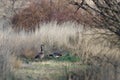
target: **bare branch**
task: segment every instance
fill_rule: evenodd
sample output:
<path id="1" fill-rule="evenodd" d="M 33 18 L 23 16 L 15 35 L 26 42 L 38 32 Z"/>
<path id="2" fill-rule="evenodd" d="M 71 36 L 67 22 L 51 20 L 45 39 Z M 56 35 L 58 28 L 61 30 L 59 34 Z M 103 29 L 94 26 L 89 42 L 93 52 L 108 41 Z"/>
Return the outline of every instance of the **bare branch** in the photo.
<path id="1" fill-rule="evenodd" d="M 98 26 L 102 28 L 107 29 L 119 36 L 120 36 L 120 2 L 117 1 L 119 0 L 91 0 L 95 5 L 96 8 L 90 6 L 90 4 L 85 2 L 85 0 L 81 0 L 83 1 L 81 3 L 77 2 L 76 2 L 73 0 L 70 4 L 77 6 L 78 6 L 78 7 L 75 13 L 79 10 L 79 8 L 83 9 L 92 15 L 93 15 L 94 20 L 93 21 L 97 28 Z"/>

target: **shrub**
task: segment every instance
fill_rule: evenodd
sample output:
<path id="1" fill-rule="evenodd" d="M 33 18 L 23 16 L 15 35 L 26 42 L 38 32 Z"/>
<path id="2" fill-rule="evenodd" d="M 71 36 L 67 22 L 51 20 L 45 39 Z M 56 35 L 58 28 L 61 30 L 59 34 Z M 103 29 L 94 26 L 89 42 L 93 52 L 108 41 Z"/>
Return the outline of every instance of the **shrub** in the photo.
<path id="1" fill-rule="evenodd" d="M 84 12 L 82 11 L 84 10 L 79 11 L 76 13 L 75 14 L 76 8 L 73 7 L 75 6 L 70 5 L 68 1 L 66 0 L 61 0 L 53 1 L 49 2 L 49 0 L 38 0 L 36 1 L 31 1 L 28 7 L 26 7 L 20 10 L 14 15 L 13 16 L 11 19 L 12 25 L 13 23 L 13 28 L 17 30 L 24 29 L 27 31 L 31 30 L 35 30 L 36 27 L 40 27 L 40 25 L 39 24 L 43 22 L 57 21 L 57 23 L 63 23 L 69 21 L 78 22 L 76 23 L 81 23 L 86 22 L 84 23 L 92 24 L 90 19 L 91 19 L 90 15 Z M 83 16 L 84 15 L 86 16 Z"/>

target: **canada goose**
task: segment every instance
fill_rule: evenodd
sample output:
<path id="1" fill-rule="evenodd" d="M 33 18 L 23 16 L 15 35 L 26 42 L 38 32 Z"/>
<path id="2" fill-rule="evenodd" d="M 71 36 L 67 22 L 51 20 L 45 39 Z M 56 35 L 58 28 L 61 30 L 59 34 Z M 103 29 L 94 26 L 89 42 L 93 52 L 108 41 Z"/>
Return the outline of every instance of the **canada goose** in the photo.
<path id="1" fill-rule="evenodd" d="M 56 51 L 51 54 L 48 55 L 56 58 L 57 58 L 62 56 L 63 55 L 63 51 Z"/>
<path id="2" fill-rule="evenodd" d="M 38 53 L 35 57 L 35 59 L 39 59 L 38 58 L 42 60 L 44 58 L 44 54 L 43 47 L 45 45 L 41 45 L 41 49 L 39 53 L 38 51 Z"/>

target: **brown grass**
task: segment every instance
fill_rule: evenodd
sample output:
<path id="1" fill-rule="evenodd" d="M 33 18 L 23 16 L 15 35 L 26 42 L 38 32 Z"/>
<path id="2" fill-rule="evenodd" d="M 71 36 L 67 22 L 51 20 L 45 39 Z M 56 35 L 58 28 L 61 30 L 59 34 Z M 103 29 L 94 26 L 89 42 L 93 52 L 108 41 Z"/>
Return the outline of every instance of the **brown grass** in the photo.
<path id="1" fill-rule="evenodd" d="M 75 23 L 69 22 L 64 23 L 59 25 L 57 22 L 53 22 L 49 23 L 45 23 L 40 25 L 41 27 L 40 29 L 36 29 L 35 32 L 32 33 L 20 32 L 20 34 L 13 31 L 9 30 L 0 31 L 1 37 L 0 38 L 1 44 L 0 42 L 1 49 L 0 51 L 4 58 L 0 55 L 1 59 L 1 61 L 4 60 L 3 63 L 1 62 L 0 66 L 4 67 L 4 69 L 0 69 L 1 71 L 5 73 L 4 76 L 5 76 L 12 66 L 7 65 L 9 64 L 9 62 L 10 56 L 12 52 L 15 52 L 16 55 L 26 55 L 26 56 L 31 58 L 32 55 L 35 54 L 34 49 L 35 47 L 35 51 L 38 51 L 40 49 L 40 45 L 43 44 L 45 44 L 46 48 L 46 54 L 52 53 L 49 51 L 54 48 L 53 47 L 53 46 L 57 48 L 58 49 L 63 49 L 72 51 L 73 55 L 75 53 L 79 55 L 80 56 L 83 63 L 87 64 L 89 69 L 84 72 L 83 71 L 85 79 L 82 80 L 101 80 L 105 79 L 114 80 L 119 80 L 119 78 L 120 74 L 116 71 L 119 71 L 120 67 L 119 68 L 120 59 L 119 61 L 120 56 L 119 41 L 117 41 L 117 36 L 116 36 L 112 34 L 108 31 L 101 29 L 92 29 L 90 28 L 84 29 L 82 25 L 79 25 Z M 79 74 L 81 73 L 75 70 L 75 71 L 72 71 L 75 73 L 76 77 L 81 78 Z M 18 65 L 19 61 L 14 63 L 16 65 Z M 115 41 L 115 45 L 114 43 Z M 117 64 L 117 68 L 116 66 Z"/>
<path id="2" fill-rule="evenodd" d="M 31 49 L 29 49 L 25 48 L 22 54 L 22 56 L 26 58 L 30 58 L 33 59 L 38 52 L 37 51 L 37 50 L 29 48 Z"/>
<path id="3" fill-rule="evenodd" d="M 19 69 L 21 67 L 22 63 L 22 61 L 15 56 L 11 56 L 10 61 L 10 63 L 12 67 L 12 69 Z"/>

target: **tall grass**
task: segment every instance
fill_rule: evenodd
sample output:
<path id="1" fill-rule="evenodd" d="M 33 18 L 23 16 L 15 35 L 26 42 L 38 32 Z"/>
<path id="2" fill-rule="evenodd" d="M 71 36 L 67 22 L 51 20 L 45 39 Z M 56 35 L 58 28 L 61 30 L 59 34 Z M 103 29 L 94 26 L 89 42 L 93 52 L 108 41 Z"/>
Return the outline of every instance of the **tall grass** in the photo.
<path id="1" fill-rule="evenodd" d="M 53 46 L 54 48 L 54 45 L 59 48 L 75 48 L 76 45 L 77 47 L 80 43 L 79 44 L 80 38 L 78 41 L 78 38 L 82 36 L 81 35 L 80 33 L 82 32 L 82 25 L 76 25 L 78 24 L 76 23 L 68 22 L 60 25 L 56 22 L 52 22 L 47 24 L 45 23 L 44 23 L 40 25 L 41 27 L 40 29 L 36 29 L 35 32 L 31 32 L 27 33 L 24 31 L 22 31 L 18 33 L 14 32 L 11 28 L 11 31 L 10 29 L 6 31 L 1 31 L 1 36 L 6 37 L 2 39 L 9 40 L 10 42 L 8 43 L 12 46 L 10 47 L 14 47 L 13 51 L 14 49 L 17 55 L 17 53 L 20 54 L 18 53 L 24 54 L 24 50 L 27 53 L 33 53 L 28 50 L 32 50 L 34 54 L 35 53 L 40 49 L 40 45 L 43 44 L 45 44 L 47 50 L 48 49 L 52 47 Z M 79 26 L 80 26 L 81 26 L 80 28 Z M 76 42 L 77 41 L 79 42 Z"/>
<path id="2" fill-rule="evenodd" d="M 33 59 L 33 58 L 40 49 L 40 45 L 43 44 L 45 45 L 45 53 L 47 54 L 51 53 L 54 48 L 58 49 L 67 50 L 71 51 L 71 53 L 76 54 L 80 56 L 83 63 L 81 64 L 86 64 L 88 68 L 84 71 L 81 71 L 77 69 L 71 70 L 71 73 L 68 72 L 66 67 L 65 72 L 65 74 L 64 72 L 66 79 L 77 80 L 81 80 L 79 79 L 86 80 L 119 80 L 120 78 L 120 59 L 119 61 L 120 55 L 120 45 L 118 37 L 108 31 L 107 31 L 103 29 L 92 29 L 89 27 L 85 27 L 79 24 L 87 23 L 89 25 L 93 24 L 92 23 L 92 17 L 82 10 L 78 10 L 75 14 L 76 8 L 71 5 L 66 1 L 68 0 L 54 0 L 50 3 L 49 0 L 37 0 L 33 1 L 31 0 L 27 6 L 26 4 L 26 7 L 19 10 L 11 18 L 12 22 L 12 27 L 16 29 L 17 30 L 22 29 L 21 31 L 17 32 L 13 30 L 13 29 L 9 27 L 5 29 L 0 28 L 0 79 L 3 80 L 17 80 L 17 78 L 14 73 L 15 68 L 20 68 L 22 63 L 18 58 L 20 56 L 24 56 L 24 57 Z M 9 3 L 6 8 L 7 8 L 5 11 L 10 8 L 11 8 Z M 90 3 L 94 8 L 94 4 L 89 0 L 88 3 Z M 30 31 L 28 30 L 35 30 L 32 32 L 27 32 L 25 31 Z M 9 13 L 10 17 L 12 13 Z M 79 1 L 81 0 L 77 0 L 75 1 Z"/>
<path id="3" fill-rule="evenodd" d="M 73 54 L 77 54 L 81 57 L 82 57 L 83 62 L 88 65 L 89 69 L 84 72 L 84 80 L 119 80 L 120 75 L 119 72 L 120 64 L 119 66 L 120 50 L 117 42 L 116 43 L 117 37 L 112 34 L 108 31 L 106 31 L 102 29 L 101 30 L 88 28 L 87 29 L 85 28 L 81 25 L 74 22 L 66 22 L 62 24 L 57 24 L 57 22 L 49 22 L 51 23 L 46 23 L 40 24 L 41 27 L 37 29 L 37 27 L 34 32 L 28 32 L 22 31 L 18 33 L 14 32 L 15 31 L 11 29 L 5 30 L 3 31 L 1 28 L 0 33 L 0 48 L 1 63 L 0 66 L 3 68 L 0 68 L 2 79 L 7 78 L 8 74 L 9 75 L 11 74 L 9 73 L 12 69 L 13 64 L 8 61 L 10 60 L 12 54 L 19 56 L 24 56 L 32 58 L 39 50 L 40 49 L 40 45 L 43 44 L 45 45 L 46 54 L 49 54 L 54 47 L 58 49 L 64 49 L 69 50 L 73 52 Z M 112 37 L 113 35 L 113 38 L 110 38 L 109 35 Z M 76 75 L 77 78 L 77 74 L 79 74 L 78 72 Z M 116 42 L 115 44 L 112 42 Z"/>
<path id="4" fill-rule="evenodd" d="M 12 65 L 10 64 L 10 60 L 12 59 L 11 53 L 12 53 L 12 48 L 10 47 L 9 42 L 10 42 L 10 40 L 6 40 L 6 37 L 8 37 L 6 35 L 3 35 L 1 34 L 1 37 L 0 37 L 0 71 L 1 73 L 0 73 L 0 78 L 1 80 L 9 80 L 12 79 L 14 77 L 12 74 L 14 73 L 12 72 Z M 6 43 L 8 44 L 6 45 Z M 7 42 L 8 42 L 8 43 Z M 9 45 L 9 46 L 8 46 Z"/>
<path id="5" fill-rule="evenodd" d="M 67 47 L 67 43 L 69 39 L 69 36 L 74 36 L 76 33 L 77 29 L 73 27 L 78 26 L 74 23 L 70 24 L 72 22 L 65 23 L 61 25 L 59 25 L 55 22 L 50 22 L 52 23 L 46 24 L 47 23 L 42 24 L 40 29 L 36 29 L 36 31 L 32 33 L 27 33 L 23 31 L 22 31 L 18 33 L 14 32 L 15 31 L 10 28 L 9 28 L 5 30 L 1 29 L 0 32 L 0 38 L 1 44 L 0 42 L 1 48 L 0 53 L 2 58 L 1 59 L 1 64 L 0 64 L 2 68 L 0 68 L 1 74 L 1 78 L 2 80 L 11 79 L 13 80 L 14 77 L 10 77 L 14 75 L 12 72 L 14 69 L 15 68 L 20 66 L 20 64 L 18 61 L 16 64 L 16 60 L 15 57 L 21 55 L 23 55 L 30 58 L 34 57 L 39 50 L 41 44 L 45 44 L 46 48 L 46 52 L 47 51 L 51 50 L 54 45 L 58 48 L 63 48 Z M 13 55 L 14 55 L 16 56 L 12 56 Z M 57 35 L 54 35 L 55 34 Z"/>

